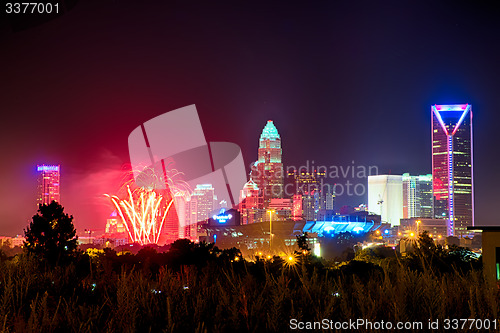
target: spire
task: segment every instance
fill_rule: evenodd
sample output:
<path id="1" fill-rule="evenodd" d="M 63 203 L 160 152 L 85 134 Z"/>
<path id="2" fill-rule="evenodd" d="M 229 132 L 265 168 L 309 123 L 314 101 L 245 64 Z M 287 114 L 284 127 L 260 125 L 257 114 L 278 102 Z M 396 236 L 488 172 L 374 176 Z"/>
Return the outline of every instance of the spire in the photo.
<path id="1" fill-rule="evenodd" d="M 261 137 L 260 135 L 260 140 L 264 140 L 269 139 L 273 140 L 276 139 L 280 139 L 280 137 L 276 128 L 272 120 L 268 120 L 268 121 L 262 132 Z"/>

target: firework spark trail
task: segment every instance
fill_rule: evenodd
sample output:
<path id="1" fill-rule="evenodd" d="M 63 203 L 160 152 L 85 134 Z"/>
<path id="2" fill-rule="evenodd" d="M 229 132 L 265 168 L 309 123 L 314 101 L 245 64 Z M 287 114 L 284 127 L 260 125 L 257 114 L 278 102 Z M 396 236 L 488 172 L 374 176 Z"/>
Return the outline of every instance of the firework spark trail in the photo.
<path id="1" fill-rule="evenodd" d="M 167 173 L 163 177 L 159 177 L 155 174 L 153 169 L 150 168 L 146 170 L 149 172 L 148 177 L 152 177 L 151 186 L 145 187 L 141 187 L 131 190 L 130 185 L 134 183 L 133 178 L 125 183 L 122 189 L 126 186 L 126 195 L 127 199 L 120 199 L 117 195 L 112 196 L 107 194 L 104 195 L 109 197 L 121 218 L 131 240 L 142 245 L 152 243 L 157 243 L 161 234 L 165 219 L 174 201 L 174 197 L 182 197 L 185 199 L 189 198 L 191 192 L 188 184 L 177 178 L 183 174 L 174 169 Z M 155 189 L 155 184 L 159 184 L 158 180 L 163 180 L 165 178 L 168 190 L 161 190 Z M 165 196 L 157 192 L 164 192 Z"/>
<path id="2" fill-rule="evenodd" d="M 146 167 L 141 170 L 132 170 L 126 173 L 122 178 L 122 185 L 118 192 L 120 193 L 127 192 L 128 187 L 135 188 L 137 183 L 147 183 L 149 186 L 142 186 L 143 188 L 154 189 L 158 189 L 159 184 L 168 186 L 167 187 L 174 196 L 181 196 L 185 198 L 190 197 L 192 191 L 188 183 L 182 180 L 183 173 L 174 168 L 170 169 L 174 162 L 169 162 L 166 166 L 166 172 L 157 172 L 153 167 Z M 140 172 L 136 179 L 133 177 L 136 172 Z"/>
<path id="3" fill-rule="evenodd" d="M 105 195 L 111 199 L 119 214 L 131 239 L 135 242 L 142 244 L 157 243 L 166 217 L 173 203 L 173 199 L 167 200 L 163 195 L 159 194 L 152 190 L 148 190 L 141 188 L 136 189 L 133 193 L 128 186 L 128 199 L 121 199 L 116 196 Z"/>

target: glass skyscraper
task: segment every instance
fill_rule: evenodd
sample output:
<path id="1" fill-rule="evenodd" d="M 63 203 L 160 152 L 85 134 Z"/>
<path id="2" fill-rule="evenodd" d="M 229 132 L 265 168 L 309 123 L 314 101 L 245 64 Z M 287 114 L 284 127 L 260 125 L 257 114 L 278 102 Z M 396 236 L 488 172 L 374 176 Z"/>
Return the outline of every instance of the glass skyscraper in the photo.
<path id="1" fill-rule="evenodd" d="M 60 202 L 60 165 L 37 165 L 38 177 L 38 190 L 37 205 L 44 204 L 48 205 L 53 201 Z"/>
<path id="2" fill-rule="evenodd" d="M 466 227 L 474 225 L 473 202 L 473 151 L 472 128 L 472 112 L 470 104 L 458 104 L 456 105 L 435 105 L 431 107 L 432 121 L 432 168 L 433 182 L 434 214 L 436 218 L 444 218 L 448 220 L 448 236 L 460 236 L 468 234 Z"/>
<path id="3" fill-rule="evenodd" d="M 427 175 L 413 176 L 409 175 L 409 173 L 402 174 L 403 186 L 403 218 L 421 217 L 424 218 L 433 218 L 433 207 L 432 184 L 432 174 Z"/>

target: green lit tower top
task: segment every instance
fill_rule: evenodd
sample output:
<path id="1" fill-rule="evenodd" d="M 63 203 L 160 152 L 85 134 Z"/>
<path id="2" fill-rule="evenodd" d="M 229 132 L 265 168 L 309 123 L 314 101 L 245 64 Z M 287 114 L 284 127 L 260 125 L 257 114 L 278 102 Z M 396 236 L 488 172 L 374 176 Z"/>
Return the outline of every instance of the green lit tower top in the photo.
<path id="1" fill-rule="evenodd" d="M 269 120 L 264 128 L 260 137 L 259 143 L 258 160 L 259 163 L 282 163 L 281 157 L 282 153 L 281 144 L 281 139 L 279 134 L 272 120 Z"/>

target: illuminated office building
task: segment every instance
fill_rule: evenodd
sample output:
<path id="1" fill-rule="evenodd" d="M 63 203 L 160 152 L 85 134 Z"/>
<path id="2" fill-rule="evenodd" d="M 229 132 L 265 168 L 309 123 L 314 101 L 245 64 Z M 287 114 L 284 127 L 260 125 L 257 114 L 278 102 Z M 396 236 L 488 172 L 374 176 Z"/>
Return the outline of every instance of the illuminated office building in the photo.
<path id="1" fill-rule="evenodd" d="M 107 220 L 105 229 L 105 233 L 108 234 L 117 234 L 126 233 L 127 231 L 125 226 L 122 221 L 118 216 L 116 211 L 113 211 L 109 218 Z"/>
<path id="2" fill-rule="evenodd" d="M 263 221 L 265 213 L 264 204 L 264 199 L 260 192 L 258 186 L 251 180 L 246 183 L 244 187 L 240 192 L 239 204 L 240 220 L 242 225 L 250 224 Z"/>
<path id="3" fill-rule="evenodd" d="M 314 170 L 310 172 L 305 170 L 294 170 L 288 172 L 288 177 L 293 177 L 295 194 L 301 196 L 302 202 L 300 206 L 302 210 L 302 215 L 305 220 L 312 221 L 323 220 L 327 216 L 333 216 L 334 202 L 335 195 L 333 192 L 333 186 L 324 182 L 327 173 Z M 298 212 L 294 212 L 292 215 L 296 218 Z M 294 207 L 298 207 L 296 203 Z"/>
<path id="4" fill-rule="evenodd" d="M 320 216 L 320 199 L 321 199 L 319 191 L 313 191 L 302 195 L 302 204 L 303 218 L 307 221 L 314 221 L 321 220 Z"/>
<path id="5" fill-rule="evenodd" d="M 293 196 L 292 219 L 295 221 L 301 220 L 302 218 L 302 195 L 300 194 L 295 194 Z"/>
<path id="6" fill-rule="evenodd" d="M 335 198 L 335 194 L 334 187 L 332 186 L 327 186 L 322 189 L 322 204 L 320 212 L 324 220 L 331 220 L 335 214 L 334 210 Z"/>
<path id="7" fill-rule="evenodd" d="M 197 217 L 191 218 L 191 222 L 198 221 L 196 222 L 203 221 L 209 218 L 214 209 L 216 198 L 213 186 L 210 184 L 200 184 L 195 186 L 196 187 L 191 196 L 191 202 L 197 204 L 191 207 L 191 214 L 195 213 Z"/>
<path id="8" fill-rule="evenodd" d="M 258 159 L 252 167 L 251 174 L 251 179 L 257 186 L 263 195 L 265 207 L 268 207 L 271 198 L 283 198 L 283 170 L 282 157 L 281 138 L 272 120 L 269 120 L 263 130 L 259 140 Z"/>
<path id="9" fill-rule="evenodd" d="M 212 184 L 197 184 L 191 195 L 187 197 L 179 196 L 174 196 L 175 205 L 171 205 L 169 212 L 166 217 L 163 229 L 166 238 L 164 238 L 166 243 L 172 242 L 179 238 L 185 238 L 194 241 L 198 240 L 198 223 L 207 220 L 216 208 L 216 198 L 215 191 Z"/>
<path id="10" fill-rule="evenodd" d="M 432 174 L 426 175 L 412 176 L 407 173 L 402 175 L 403 189 L 403 218 L 407 219 L 415 217 L 433 218 L 433 207 L 432 184 Z"/>
<path id="11" fill-rule="evenodd" d="M 474 225 L 473 200 L 473 152 L 472 129 L 472 112 L 470 104 L 459 104 L 457 105 L 435 105 L 431 107 L 432 123 L 432 170 L 433 182 L 434 214 L 436 218 L 443 218 L 448 220 L 448 236 L 461 236 L 469 233 L 466 228 Z"/>
<path id="12" fill-rule="evenodd" d="M 271 199 L 269 205 L 268 210 L 274 212 L 272 215 L 272 219 L 275 221 L 280 220 L 278 221 L 283 221 L 291 218 L 292 211 L 293 207 L 293 203 L 292 199 Z M 269 221 L 271 213 L 267 213 L 266 216 L 266 221 Z"/>
<path id="13" fill-rule="evenodd" d="M 37 206 L 41 204 L 45 204 L 47 205 L 54 201 L 60 202 L 60 165 L 37 165 L 38 179 L 38 187 Z"/>

